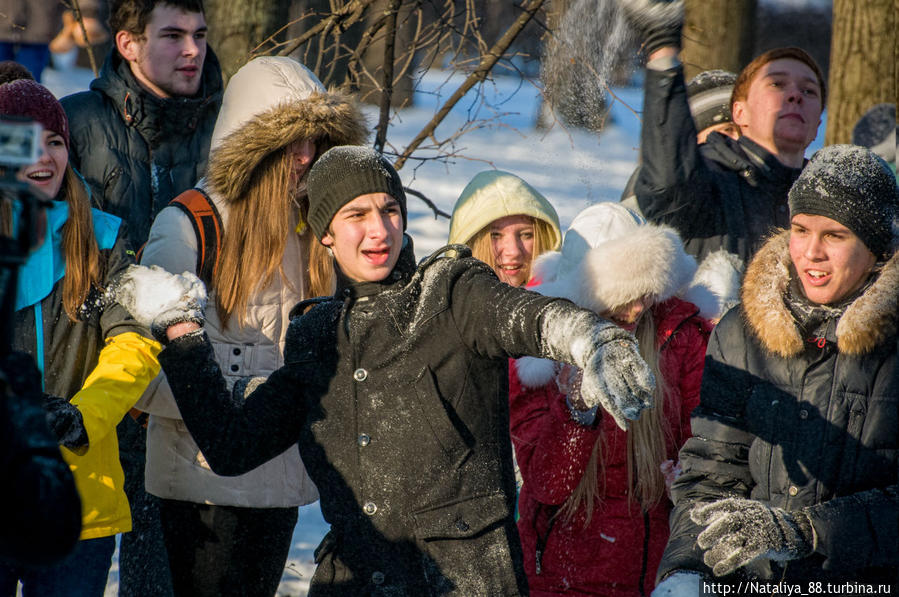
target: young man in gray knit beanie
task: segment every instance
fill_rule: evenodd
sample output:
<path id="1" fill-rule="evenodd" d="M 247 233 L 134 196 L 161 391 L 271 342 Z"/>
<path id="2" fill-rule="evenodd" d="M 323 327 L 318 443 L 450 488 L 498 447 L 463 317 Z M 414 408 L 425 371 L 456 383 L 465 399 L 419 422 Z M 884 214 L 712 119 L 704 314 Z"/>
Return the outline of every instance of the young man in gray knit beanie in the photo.
<path id="1" fill-rule="evenodd" d="M 298 444 L 306 468 L 319 490 L 323 513 L 332 528 L 319 550 L 311 592 L 324 595 L 394 594 L 413 595 L 508 595 L 528 592 L 514 513 L 515 490 L 508 422 L 508 357 L 530 355 L 571 363 L 584 371 L 580 397 L 590 406 L 598 404 L 623 428 L 651 404 L 654 381 L 630 333 L 567 300 L 546 297 L 499 282 L 490 266 L 473 259 L 467 249 L 450 245 L 417 265 L 405 230 L 405 200 L 398 174 L 384 157 L 368 148 L 339 146 L 326 151 L 311 168 L 307 179 L 309 228 L 331 252 L 339 272 L 336 292 L 293 320 L 285 340 L 284 366 L 240 400 L 232 400 L 215 362 L 210 344 L 197 328 L 195 310 L 180 289 L 162 301 L 157 283 L 145 298 L 140 267 L 125 278 L 125 300 L 170 343 L 159 357 L 186 425 L 215 473 L 237 475 Z M 142 302 L 166 304 L 162 312 Z"/>

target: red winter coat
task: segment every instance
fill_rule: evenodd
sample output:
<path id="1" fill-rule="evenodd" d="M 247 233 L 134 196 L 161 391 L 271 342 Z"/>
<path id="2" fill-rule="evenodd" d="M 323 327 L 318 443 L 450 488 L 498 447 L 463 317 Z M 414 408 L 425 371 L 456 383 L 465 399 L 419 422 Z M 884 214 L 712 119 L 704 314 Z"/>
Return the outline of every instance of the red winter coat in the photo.
<path id="1" fill-rule="evenodd" d="M 612 417 L 599 414 L 594 426 L 583 426 L 571 418 L 564 396 L 559 392 L 554 378 L 538 389 L 522 386 L 515 366 L 510 369 L 511 432 L 517 459 L 524 481 L 519 500 L 520 518 L 518 523 L 524 554 L 525 567 L 532 596 L 584 594 L 614 597 L 649 595 L 653 588 L 656 571 L 669 535 L 668 516 L 671 506 L 667 499 L 644 514 L 638 504 L 629 504 L 627 499 L 626 434 L 617 427 Z M 697 315 L 698 309 L 690 303 L 673 298 L 652 309 L 658 328 L 657 340 L 661 348 L 660 369 L 671 390 L 665 408 L 666 416 L 672 421 L 673 441 L 666 446 L 667 458 L 676 461 L 678 450 L 689 436 L 690 414 L 699 401 L 699 390 L 710 325 Z M 578 485 L 599 435 L 605 435 L 605 497 L 585 530 L 586 513 L 582 508 L 568 523 L 560 516 L 550 525 L 549 518 Z M 541 572 L 535 571 L 538 539 L 542 546 Z"/>

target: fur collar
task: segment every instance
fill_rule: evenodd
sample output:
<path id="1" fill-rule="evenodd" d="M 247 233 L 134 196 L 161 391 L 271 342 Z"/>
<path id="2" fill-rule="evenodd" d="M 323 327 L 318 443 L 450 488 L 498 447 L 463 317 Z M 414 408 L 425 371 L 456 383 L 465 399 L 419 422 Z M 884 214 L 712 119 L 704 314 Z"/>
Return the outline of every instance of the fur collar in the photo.
<path id="1" fill-rule="evenodd" d="M 751 331 L 768 351 L 783 357 L 795 356 L 803 350 L 804 343 L 796 323 L 783 299 L 791 281 L 792 269 L 789 253 L 789 231 L 785 231 L 769 239 L 748 266 L 742 292 L 742 300 L 745 317 Z M 886 341 L 896 336 L 899 316 L 899 253 L 895 253 L 885 264 L 878 278 L 865 292 L 849 305 L 836 328 L 838 351 L 850 355 L 867 354 Z"/>
<path id="2" fill-rule="evenodd" d="M 223 139 L 220 145 L 211 153 L 207 178 L 211 190 L 223 198 L 227 205 L 243 196 L 250 184 L 255 170 L 268 155 L 304 138 L 320 138 L 318 155 L 336 145 L 357 145 L 364 142 L 368 133 L 365 124 L 365 118 L 351 99 L 339 92 L 313 93 L 306 99 L 286 102 L 256 116 Z"/>

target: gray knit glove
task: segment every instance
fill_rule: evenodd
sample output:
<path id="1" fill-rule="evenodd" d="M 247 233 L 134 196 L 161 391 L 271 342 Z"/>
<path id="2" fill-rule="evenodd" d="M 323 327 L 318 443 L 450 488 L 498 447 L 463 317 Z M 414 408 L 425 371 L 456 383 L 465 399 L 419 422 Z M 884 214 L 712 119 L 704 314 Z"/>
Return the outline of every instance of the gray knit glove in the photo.
<path id="1" fill-rule="evenodd" d="M 163 343 L 167 342 L 166 329 L 173 324 L 190 321 L 202 326 L 204 322 L 204 310 L 207 299 L 205 285 L 193 273 L 172 274 L 158 266 L 130 266 L 122 276 L 116 288 L 116 300 L 141 324 L 149 329 L 157 340 Z"/>
<path id="2" fill-rule="evenodd" d="M 691 510 L 690 516 L 694 523 L 707 527 L 697 536 L 697 545 L 705 551 L 704 562 L 711 567 L 715 576 L 723 576 L 760 558 L 782 561 L 796 560 L 811 554 L 814 548 L 814 531 L 809 517 L 803 511 L 787 511 L 780 508 L 768 506 L 756 500 L 737 498 L 728 498 L 708 504 L 698 505 Z"/>
<path id="3" fill-rule="evenodd" d="M 681 48 L 681 35 L 684 18 L 684 0 L 618 0 L 620 6 L 626 19 L 637 32 L 643 42 L 643 47 L 647 56 L 658 49 L 669 46 Z"/>
<path id="4" fill-rule="evenodd" d="M 75 405 L 61 397 L 44 394 L 44 408 L 49 426 L 56 436 L 59 444 L 73 450 L 88 446 L 88 436 L 84 424 L 82 414 Z"/>
<path id="5" fill-rule="evenodd" d="M 637 342 L 633 335 L 610 322 L 597 325 L 593 332 L 595 350 L 586 357 L 586 363 L 582 365 L 583 373 L 580 390 L 581 398 L 588 408 L 599 404 L 613 417 L 620 428 L 626 430 L 628 426 L 627 419 L 636 420 L 640 415 L 641 410 L 652 407 L 655 382 L 654 376 L 639 354 Z"/>

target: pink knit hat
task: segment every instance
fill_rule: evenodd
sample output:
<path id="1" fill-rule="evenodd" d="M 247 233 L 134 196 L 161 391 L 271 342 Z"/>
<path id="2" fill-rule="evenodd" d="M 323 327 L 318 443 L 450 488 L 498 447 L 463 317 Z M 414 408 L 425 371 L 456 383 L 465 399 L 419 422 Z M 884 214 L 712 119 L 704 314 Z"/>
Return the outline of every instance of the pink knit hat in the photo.
<path id="1" fill-rule="evenodd" d="M 60 103 L 46 87 L 32 80 L 21 79 L 0 85 L 0 114 L 8 116 L 20 116 L 29 118 L 41 124 L 45 130 L 49 130 L 62 136 L 67 149 L 69 149 L 69 128 L 66 115 Z"/>

